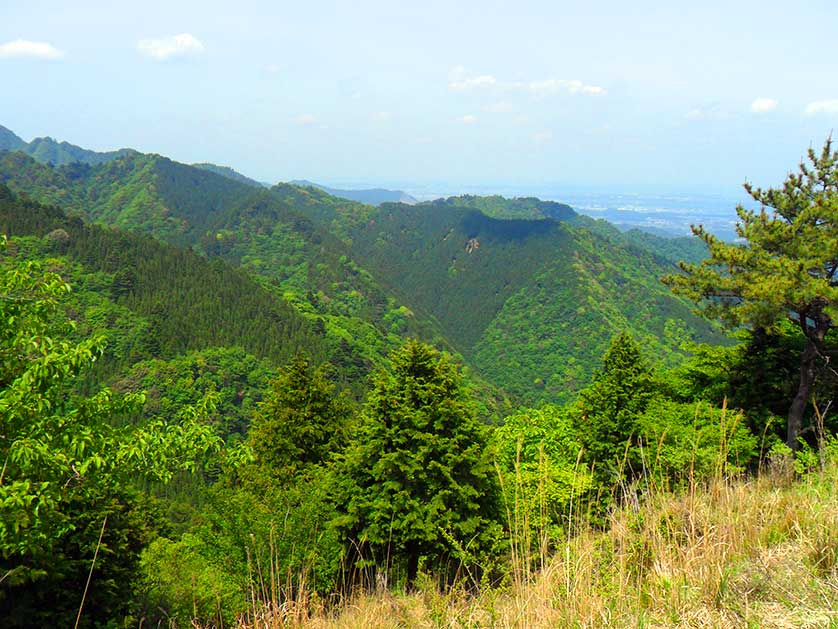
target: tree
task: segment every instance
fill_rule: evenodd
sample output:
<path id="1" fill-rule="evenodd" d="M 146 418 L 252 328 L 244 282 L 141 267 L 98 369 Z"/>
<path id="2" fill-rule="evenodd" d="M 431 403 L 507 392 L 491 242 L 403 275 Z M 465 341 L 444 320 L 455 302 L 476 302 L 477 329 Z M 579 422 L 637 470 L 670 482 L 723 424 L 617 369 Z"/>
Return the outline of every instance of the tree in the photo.
<path id="1" fill-rule="evenodd" d="M 359 435 L 343 461 L 340 477 L 344 507 L 336 523 L 363 564 L 377 558 L 387 570 L 396 567 L 405 569 L 408 586 L 413 585 L 422 556 L 431 561 L 434 571 L 441 576 L 466 564 L 492 541 L 497 513 L 496 488 L 490 463 L 486 453 L 484 431 L 477 422 L 459 373 L 448 356 L 421 342 L 411 340 L 391 355 L 391 369 L 379 371 L 364 410 Z"/>
<path id="2" fill-rule="evenodd" d="M 345 445 L 347 431 L 348 407 L 343 398 L 333 396 L 333 385 L 326 379 L 327 365 L 313 370 L 303 354 L 296 354 L 285 368 L 280 369 L 277 377 L 272 381 L 270 391 L 254 416 L 250 432 L 250 439 L 257 463 L 269 470 L 273 476 L 289 478 L 305 466 L 323 463 L 329 455 Z"/>
<path id="3" fill-rule="evenodd" d="M 598 466 L 597 475 L 601 482 L 614 481 L 609 476 L 619 468 L 626 453 L 635 454 L 629 446 L 634 445 L 637 432 L 636 421 L 645 410 L 654 393 L 652 373 L 637 344 L 628 333 L 622 332 L 613 339 L 602 360 L 602 369 L 596 373 L 590 386 L 580 392 L 579 402 L 580 420 L 580 437 L 585 447 L 587 462 Z M 630 457 L 626 462 L 630 473 L 633 462 Z"/>
<path id="4" fill-rule="evenodd" d="M 697 302 L 708 316 L 717 317 L 730 326 L 749 325 L 755 328 L 773 329 L 781 319 L 790 318 L 806 338 L 800 357 L 798 387 L 788 410 L 786 443 L 794 451 L 803 430 L 803 418 L 821 365 L 826 364 L 825 339 L 838 315 L 838 192 L 838 153 L 833 152 L 830 137 L 819 154 L 810 148 L 807 161 L 801 162 L 798 173 L 790 173 L 781 188 L 760 189 L 746 182 L 745 189 L 762 207 L 759 212 L 737 206 L 738 221 L 736 230 L 741 242 L 731 243 L 721 241 L 700 226 L 692 226 L 693 233 L 704 241 L 709 249 L 709 257 L 699 264 L 680 263 L 683 274 L 666 276 L 663 280 L 675 291 Z"/>
<path id="5" fill-rule="evenodd" d="M 71 395 L 73 381 L 104 352 L 104 340 L 95 337 L 76 343 L 64 340 L 73 327 L 65 315 L 63 298 L 71 289 L 57 274 L 45 272 L 35 263 L 23 263 L 0 253 L 0 513 L 0 615 L 8 620 L 6 626 L 26 626 L 42 624 L 70 625 L 75 618 L 99 535 L 103 535 L 89 600 L 100 600 L 88 609 L 102 622 L 128 604 L 124 588 L 114 588 L 115 576 L 133 573 L 128 554 L 137 555 L 136 547 L 145 525 L 137 519 L 130 495 L 132 480 L 141 475 L 160 481 L 169 480 L 176 469 L 193 469 L 197 458 L 221 445 L 211 428 L 194 417 L 174 426 L 157 420 L 138 426 L 130 422 L 139 416 L 144 397 L 140 394 L 117 396 L 106 390 L 82 399 Z M 49 600 L 49 623 L 38 611 Z M 107 589 L 118 590 L 108 598 L 100 595 Z M 88 626 L 92 620 L 88 615 L 81 626 Z"/>

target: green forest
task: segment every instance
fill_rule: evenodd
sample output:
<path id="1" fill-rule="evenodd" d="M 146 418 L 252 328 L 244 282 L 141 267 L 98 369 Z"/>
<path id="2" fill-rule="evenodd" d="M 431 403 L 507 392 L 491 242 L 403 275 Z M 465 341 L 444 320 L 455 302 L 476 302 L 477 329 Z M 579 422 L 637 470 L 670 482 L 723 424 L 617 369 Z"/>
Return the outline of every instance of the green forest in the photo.
<path id="1" fill-rule="evenodd" d="M 584 217 L 568 205 L 531 198 L 459 196 L 427 202 L 368 205 L 288 182 L 268 187 L 214 164 L 189 165 L 132 150 L 98 153 L 54 141 L 27 144 L 0 126 L 0 244 L 0 620 L 3 627 L 296 627 L 363 609 L 361 595 L 398 596 L 421 603 L 421 620 L 391 601 L 394 626 L 526 626 L 535 606 L 508 621 L 501 601 L 553 578 L 552 601 L 618 599 L 635 589 L 641 626 L 656 626 L 655 601 L 666 600 L 670 616 L 696 597 L 723 605 L 746 570 L 723 574 L 714 593 L 699 591 L 656 568 L 669 549 L 701 544 L 724 527 L 722 517 L 702 523 L 696 495 L 707 495 L 718 515 L 730 506 L 737 482 L 758 484 L 769 471 L 789 496 L 784 519 L 752 537 L 768 544 L 792 543 L 816 526 L 799 578 L 838 605 L 838 510 L 798 517 L 790 504 L 835 504 L 838 420 L 830 412 L 838 377 L 830 361 L 838 346 L 838 155 L 829 141 L 775 188 L 745 187 L 756 209 L 739 206 L 735 243 L 695 226 L 693 238 L 669 239 Z M 556 626 L 599 626 L 581 607 L 577 616 L 556 618 Z M 750 596 L 774 596 L 766 580 L 748 590 Z M 389 626 L 370 617 L 338 626 Z"/>

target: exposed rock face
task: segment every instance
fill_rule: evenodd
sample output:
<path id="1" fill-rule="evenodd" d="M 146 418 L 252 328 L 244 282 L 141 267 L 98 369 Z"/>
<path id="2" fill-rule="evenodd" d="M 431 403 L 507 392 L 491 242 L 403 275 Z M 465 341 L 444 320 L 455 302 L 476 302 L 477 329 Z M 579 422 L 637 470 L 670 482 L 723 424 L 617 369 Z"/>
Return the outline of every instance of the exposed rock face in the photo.
<path id="1" fill-rule="evenodd" d="M 471 254 L 476 250 L 480 248 L 480 243 L 479 239 L 475 237 L 476 238 L 471 238 L 467 241 L 466 245 L 466 249 L 467 253 Z"/>

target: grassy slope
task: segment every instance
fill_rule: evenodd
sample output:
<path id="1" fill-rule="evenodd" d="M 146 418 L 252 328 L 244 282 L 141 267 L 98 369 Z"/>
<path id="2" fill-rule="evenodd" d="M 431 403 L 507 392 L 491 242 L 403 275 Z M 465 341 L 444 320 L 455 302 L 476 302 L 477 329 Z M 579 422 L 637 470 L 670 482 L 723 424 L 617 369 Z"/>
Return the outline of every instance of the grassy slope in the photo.
<path id="1" fill-rule="evenodd" d="M 705 487 L 694 487 L 679 495 L 656 491 L 637 505 L 615 513 L 602 531 L 584 527 L 553 550 L 532 558 L 537 568 L 530 570 L 521 563 L 508 584 L 498 588 L 482 587 L 471 593 L 438 593 L 429 582 L 415 594 L 385 593 L 360 595 L 327 612 L 322 605 L 303 597 L 278 605 L 247 629 L 283 627 L 339 628 L 434 627 L 496 627 L 500 628 L 617 627 L 833 628 L 838 625 L 838 466 L 834 460 L 823 469 L 795 482 L 777 469 L 751 480 L 718 480 Z"/>

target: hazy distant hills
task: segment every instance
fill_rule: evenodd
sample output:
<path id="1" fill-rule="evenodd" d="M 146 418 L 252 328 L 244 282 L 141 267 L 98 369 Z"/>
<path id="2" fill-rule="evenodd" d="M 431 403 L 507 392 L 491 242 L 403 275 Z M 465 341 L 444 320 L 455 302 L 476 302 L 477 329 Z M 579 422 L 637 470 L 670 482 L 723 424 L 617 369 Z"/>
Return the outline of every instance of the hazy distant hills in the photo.
<path id="1" fill-rule="evenodd" d="M 210 163 L 193 163 L 193 167 L 215 173 L 241 183 L 245 183 L 254 187 L 269 187 L 269 184 L 262 183 L 248 177 L 227 166 L 221 166 Z"/>
<path id="2" fill-rule="evenodd" d="M 98 152 L 85 149 L 67 142 L 59 142 L 49 137 L 36 138 L 27 143 L 7 128 L 0 126 L 0 150 L 20 151 L 29 155 L 39 162 L 45 164 L 64 165 L 76 162 L 93 165 L 104 163 L 124 155 L 135 152 L 131 149 L 120 149 L 116 151 L 104 152 Z"/>
<path id="3" fill-rule="evenodd" d="M 289 183 L 294 185 L 306 187 L 313 187 L 324 191 L 333 196 L 334 196 L 376 206 L 388 202 L 401 202 L 409 205 L 417 203 L 419 201 L 404 191 L 396 190 L 390 190 L 378 188 L 355 190 L 349 190 L 332 188 L 309 181 L 305 180 L 294 180 Z"/>
<path id="4" fill-rule="evenodd" d="M 671 240 L 637 232 L 622 233 L 608 223 L 580 215 L 567 205 L 527 198 L 465 196 L 415 204 L 386 202 L 376 206 L 337 197 L 318 187 L 281 184 L 268 188 L 219 167 L 187 166 L 158 155 L 129 153 L 99 164 L 45 165 L 19 152 L 0 153 L 0 182 L 41 202 L 57 205 L 96 223 L 144 233 L 244 267 L 321 331 L 330 359 L 362 374 L 406 336 L 418 336 L 459 352 L 476 372 L 527 403 L 564 399 L 586 383 L 613 335 L 627 329 L 662 361 L 675 360 L 678 345 L 686 339 L 720 340 L 714 329 L 660 283 L 659 277 L 675 269 L 677 260 L 701 258 L 701 244 L 693 239 Z"/>

